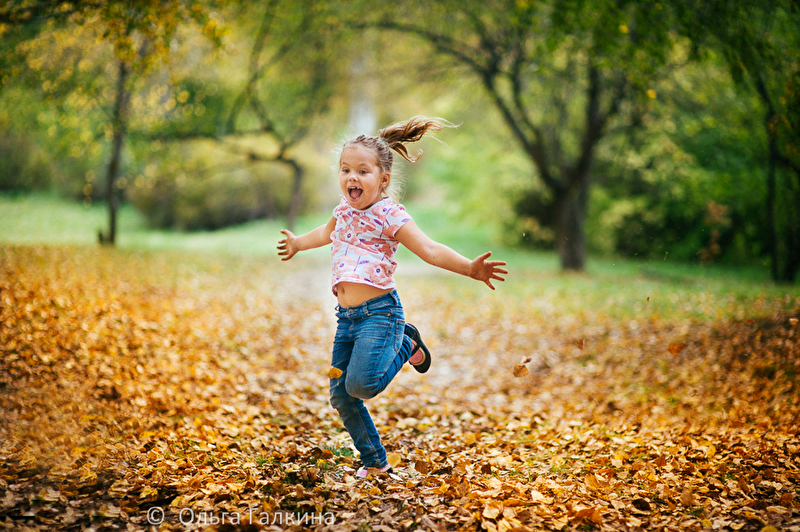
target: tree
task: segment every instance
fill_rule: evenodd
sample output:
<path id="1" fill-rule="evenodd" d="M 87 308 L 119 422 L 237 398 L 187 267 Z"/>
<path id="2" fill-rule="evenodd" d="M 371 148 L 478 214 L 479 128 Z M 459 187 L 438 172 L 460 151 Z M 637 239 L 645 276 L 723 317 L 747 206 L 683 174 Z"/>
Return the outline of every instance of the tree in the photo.
<path id="1" fill-rule="evenodd" d="M 247 81 L 233 103 L 229 114 L 225 134 L 229 136 L 253 133 L 267 135 L 273 139 L 275 146 L 271 153 L 252 149 L 243 149 L 223 137 L 221 141 L 253 160 L 278 163 L 290 167 L 293 177 L 292 194 L 287 216 L 288 229 L 293 229 L 302 204 L 302 187 L 306 171 L 298 158 L 291 151 L 307 134 L 315 118 L 327 110 L 331 94 L 333 63 L 329 39 L 331 30 L 326 23 L 327 16 L 325 6 L 312 0 L 301 2 L 284 2 L 273 0 L 264 7 L 255 36 L 249 59 Z M 255 128 L 249 127 L 248 121 L 241 116 L 248 106 L 256 120 Z"/>
<path id="2" fill-rule="evenodd" d="M 586 257 L 584 222 L 592 177 L 592 167 L 598 145 L 632 113 L 633 102 L 655 96 L 648 84 L 666 63 L 672 43 L 671 28 L 672 14 L 660 4 L 644 5 L 633 1 L 611 2 L 586 2 L 579 0 L 558 0 L 547 3 L 507 0 L 482 1 L 467 0 L 419 4 L 402 2 L 370 14 L 368 22 L 360 24 L 417 36 L 478 78 L 549 193 L 556 233 L 556 244 L 563 269 L 583 270 Z"/>
<path id="3" fill-rule="evenodd" d="M 134 80 L 170 60 L 171 41 L 177 36 L 179 28 L 190 23 L 198 25 L 204 33 L 219 43 L 224 37 L 224 31 L 206 4 L 197 3 L 190 5 L 180 1 L 135 0 L 127 2 L 116 2 L 109 0 L 68 2 L 34 2 L 16 1 L 8 2 L 0 11 L 0 23 L 13 26 L 37 25 L 41 31 L 52 31 L 60 26 L 79 28 L 87 33 L 83 51 L 86 57 L 98 55 L 98 48 L 111 47 L 114 70 L 114 82 L 108 115 L 111 147 L 106 173 L 106 195 L 109 211 L 109 223 L 108 234 L 101 234 L 101 241 L 112 245 L 116 242 L 117 226 L 118 192 L 117 181 L 119 177 L 122 154 L 130 119 L 130 107 Z M 75 85 L 65 84 L 67 94 Z"/>
<path id="4" fill-rule="evenodd" d="M 236 37 L 251 48 L 242 70 L 247 72 L 239 86 L 227 83 L 232 95 L 225 103 L 225 117 L 215 127 L 209 128 L 209 124 L 190 124 L 188 128 L 175 128 L 150 135 L 151 140 L 171 142 L 188 142 L 211 139 L 223 150 L 243 157 L 244 161 L 280 165 L 292 173 L 291 195 L 286 216 L 289 229 L 293 228 L 303 202 L 302 194 L 306 171 L 305 166 L 297 152 L 297 147 L 307 136 L 313 124 L 328 108 L 336 75 L 335 58 L 331 41 L 339 32 L 338 27 L 329 23 L 333 16 L 326 3 L 309 0 L 299 2 L 271 0 L 263 4 L 254 5 L 247 2 L 234 2 L 226 13 L 236 20 L 232 27 Z"/>
<path id="5" fill-rule="evenodd" d="M 800 59 L 797 52 L 800 47 L 800 9 L 796 3 L 783 0 L 762 1 L 744 0 L 733 2 L 687 0 L 684 4 L 679 0 L 675 3 L 695 15 L 684 19 L 686 32 L 692 39 L 699 51 L 710 49 L 719 51 L 726 60 L 734 78 L 742 89 L 754 91 L 760 98 L 763 108 L 763 125 L 768 142 L 764 164 L 767 189 L 765 212 L 768 231 L 767 244 L 771 261 L 771 275 L 775 281 L 794 282 L 800 266 L 800 150 L 800 119 L 798 112 L 800 81 Z"/>

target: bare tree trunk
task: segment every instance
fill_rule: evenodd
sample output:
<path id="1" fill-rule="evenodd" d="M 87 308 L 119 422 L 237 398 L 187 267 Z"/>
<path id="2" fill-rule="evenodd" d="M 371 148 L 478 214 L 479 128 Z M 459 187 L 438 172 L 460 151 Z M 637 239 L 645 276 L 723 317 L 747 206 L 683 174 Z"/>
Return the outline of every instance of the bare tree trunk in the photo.
<path id="1" fill-rule="evenodd" d="M 584 224 L 588 192 L 587 180 L 581 179 L 579 188 L 565 191 L 557 195 L 554 200 L 555 229 L 556 233 L 556 248 L 561 261 L 562 270 L 582 271 L 585 267 L 586 255 L 586 244 Z"/>
<path id="2" fill-rule="evenodd" d="M 120 60 L 118 67 L 118 75 L 116 91 L 116 96 L 112 119 L 113 137 L 111 158 L 107 173 L 107 187 L 106 194 L 109 211 L 109 232 L 107 236 L 101 235 L 101 243 L 115 246 L 117 227 L 117 215 L 119 198 L 117 188 L 122 148 L 126 131 L 127 111 L 129 96 L 126 85 L 129 74 L 128 66 Z"/>

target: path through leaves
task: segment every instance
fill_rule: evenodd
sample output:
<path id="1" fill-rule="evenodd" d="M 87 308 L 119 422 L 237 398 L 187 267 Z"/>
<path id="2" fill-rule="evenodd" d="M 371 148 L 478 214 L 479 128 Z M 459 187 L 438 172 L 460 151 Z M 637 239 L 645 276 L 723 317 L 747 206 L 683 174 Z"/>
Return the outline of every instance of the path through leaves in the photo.
<path id="1" fill-rule="evenodd" d="M 271 259 L 239 259 L 98 249 L 5 247 L 0 250 L 0 525 L 10 529 L 61 530 L 449 530 L 800 530 L 799 348 L 799 301 L 766 302 L 747 319 L 711 323 L 653 314 L 621 322 L 588 307 L 576 312 L 553 296 L 522 298 L 503 291 L 487 294 L 460 290 L 467 280 L 409 275 L 399 284 L 409 320 L 420 325 L 435 357 L 431 371 L 423 376 L 406 367 L 385 393 L 369 403 L 398 475 L 377 474 L 359 483 L 352 475 L 359 463 L 328 399 L 329 354 L 334 323 L 325 267 L 308 260 L 289 267 Z"/>

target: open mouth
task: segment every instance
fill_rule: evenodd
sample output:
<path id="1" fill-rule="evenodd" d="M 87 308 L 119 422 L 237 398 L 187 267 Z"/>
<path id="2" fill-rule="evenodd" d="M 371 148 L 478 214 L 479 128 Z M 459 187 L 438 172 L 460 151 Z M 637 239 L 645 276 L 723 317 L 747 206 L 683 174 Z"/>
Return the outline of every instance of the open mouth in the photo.
<path id="1" fill-rule="evenodd" d="M 349 187 L 348 190 L 348 194 L 351 199 L 355 201 L 359 199 L 363 192 L 364 191 L 360 188 L 356 187 Z"/>

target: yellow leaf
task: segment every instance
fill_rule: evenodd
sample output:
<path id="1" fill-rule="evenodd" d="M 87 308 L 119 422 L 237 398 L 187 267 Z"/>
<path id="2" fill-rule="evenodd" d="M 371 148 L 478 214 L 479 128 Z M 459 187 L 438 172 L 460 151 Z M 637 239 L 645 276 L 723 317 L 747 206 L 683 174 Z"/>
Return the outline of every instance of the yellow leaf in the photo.
<path id="1" fill-rule="evenodd" d="M 399 454 L 395 453 L 388 453 L 387 456 L 387 460 L 390 466 L 390 467 L 394 468 L 398 466 L 399 466 L 402 461 L 402 460 Z"/>
<path id="2" fill-rule="evenodd" d="M 716 454 L 716 449 L 714 445 L 710 445 L 707 450 L 707 458 L 709 459 L 713 459 Z"/>
<path id="3" fill-rule="evenodd" d="M 464 443 L 467 445 L 471 445 L 475 443 L 476 443 L 477 439 L 475 434 L 473 433 L 465 433 L 463 436 Z"/>
<path id="4" fill-rule="evenodd" d="M 688 488 L 684 488 L 682 492 L 680 497 L 681 503 L 685 506 L 689 506 L 693 505 L 694 500 L 693 499 L 692 491 Z"/>
<path id="5" fill-rule="evenodd" d="M 340 378 L 343 373 L 344 372 L 340 369 L 335 367 L 331 367 L 328 373 L 328 377 L 331 379 L 336 379 Z"/>
<path id="6" fill-rule="evenodd" d="M 381 494 L 381 490 L 377 487 L 373 487 L 369 492 L 369 495 L 376 496 L 380 495 Z"/>
<path id="7" fill-rule="evenodd" d="M 140 499 L 155 498 L 158 494 L 158 490 L 152 487 L 148 487 L 143 490 L 142 491 L 140 495 Z"/>
<path id="8" fill-rule="evenodd" d="M 529 371 L 526 365 L 522 364 L 516 364 L 513 369 L 513 375 L 518 378 L 520 378 L 528 375 Z"/>

